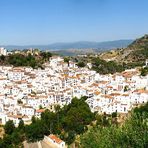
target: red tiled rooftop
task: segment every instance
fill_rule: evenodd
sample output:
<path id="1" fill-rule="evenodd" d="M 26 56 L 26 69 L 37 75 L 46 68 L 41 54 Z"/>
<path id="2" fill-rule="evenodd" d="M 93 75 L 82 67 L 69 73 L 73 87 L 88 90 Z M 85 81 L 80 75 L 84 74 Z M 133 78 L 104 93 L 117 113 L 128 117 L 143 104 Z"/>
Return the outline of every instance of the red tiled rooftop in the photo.
<path id="1" fill-rule="evenodd" d="M 56 142 L 57 143 L 59 144 L 63 141 L 61 139 L 56 136 L 52 134 L 48 136 L 50 137 L 49 138 Z"/>

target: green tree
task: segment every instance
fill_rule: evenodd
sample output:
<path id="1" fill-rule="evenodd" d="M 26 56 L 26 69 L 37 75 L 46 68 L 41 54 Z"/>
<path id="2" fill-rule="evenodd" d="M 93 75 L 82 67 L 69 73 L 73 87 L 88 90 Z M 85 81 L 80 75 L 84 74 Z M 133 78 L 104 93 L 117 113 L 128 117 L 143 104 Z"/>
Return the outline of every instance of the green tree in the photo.
<path id="1" fill-rule="evenodd" d="M 69 64 L 67 65 L 69 66 L 69 65 L 70 58 L 68 57 L 64 57 L 64 62 Z"/>
<path id="2" fill-rule="evenodd" d="M 46 127 L 45 127 L 43 122 L 39 120 L 35 121 L 37 122 L 30 124 L 32 125 L 26 126 L 26 132 L 25 130 L 27 141 L 30 142 L 34 142 L 42 140 L 44 137 L 44 135 L 46 131 Z"/>
<path id="3" fill-rule="evenodd" d="M 99 125 L 94 128 L 92 128 L 84 134 L 80 136 L 80 147 L 84 148 L 87 147 L 96 148 L 94 147 L 105 148 L 103 147 L 108 148 L 116 147 L 118 148 L 122 147 L 124 148 L 129 147 L 133 148 L 134 147 L 139 147 L 146 148 L 148 143 L 148 138 L 147 134 L 148 128 L 147 122 L 148 116 L 148 102 L 146 105 L 139 107 L 141 108 L 136 108 L 132 111 L 131 115 L 125 122 L 122 126 L 115 126 L 114 124 L 110 126 L 103 127 Z"/>
<path id="4" fill-rule="evenodd" d="M 82 61 L 80 62 L 78 62 L 77 65 L 79 67 L 85 67 L 87 65 Z"/>
<path id="5" fill-rule="evenodd" d="M 69 144 L 69 145 L 75 141 L 75 139 L 76 133 L 74 131 L 70 131 L 69 130 L 68 135 L 66 139 L 67 144 Z"/>
<path id="6" fill-rule="evenodd" d="M 10 135 L 5 135 L 1 141 L 0 139 L 0 147 L 3 148 L 13 148 L 12 139 Z"/>
<path id="7" fill-rule="evenodd" d="M 15 126 L 12 120 L 8 120 L 10 121 L 7 121 L 4 127 L 5 133 L 9 135 L 12 134 L 15 129 Z"/>
<path id="8" fill-rule="evenodd" d="M 92 69 L 100 73 L 101 74 L 106 74 L 111 73 L 112 74 L 116 72 L 121 72 L 125 70 L 124 66 L 119 64 L 114 61 L 110 61 L 108 62 L 99 58 L 93 58 L 92 61 Z"/>
<path id="9" fill-rule="evenodd" d="M 89 107 L 87 103 L 82 99 L 73 98 L 71 104 L 70 103 L 67 107 L 67 114 L 65 118 L 64 117 L 64 122 L 67 130 L 72 130 L 79 134 L 79 133 L 83 133 L 86 125 L 88 125 L 94 118 L 94 114 L 92 113 L 91 112 Z"/>
<path id="10" fill-rule="evenodd" d="M 129 89 L 130 88 L 126 85 L 124 88 L 124 92 L 128 91 Z"/>
<path id="11" fill-rule="evenodd" d="M 11 136 L 12 142 L 15 146 L 19 145 L 22 141 L 22 134 L 21 136 L 19 132 L 15 131 L 16 132 L 13 132 Z"/>
<path id="12" fill-rule="evenodd" d="M 24 125 L 24 121 L 21 119 L 19 123 L 18 128 L 20 130 L 24 130 L 25 126 Z"/>
<path id="13" fill-rule="evenodd" d="M 148 73 L 148 67 L 144 67 L 146 68 L 142 68 L 141 71 L 141 76 L 146 76 Z"/>
<path id="14" fill-rule="evenodd" d="M 1 61 L 5 61 L 6 57 L 3 55 L 1 55 L 0 58 Z"/>
<path id="15" fill-rule="evenodd" d="M 42 105 L 39 105 L 39 109 L 43 109 Z"/>
<path id="16" fill-rule="evenodd" d="M 55 112 L 58 113 L 61 109 L 60 104 L 59 106 L 58 104 L 54 106 Z"/>
<path id="17" fill-rule="evenodd" d="M 31 118 L 32 123 L 36 123 L 37 120 L 35 116 L 32 116 L 32 120 Z"/>
<path id="18" fill-rule="evenodd" d="M 42 51 L 40 54 L 42 56 L 43 60 L 48 61 L 51 56 L 52 58 L 52 54 L 50 52 L 46 52 Z"/>
<path id="19" fill-rule="evenodd" d="M 113 112 L 112 114 L 112 118 L 116 118 L 117 116 L 117 112 Z"/>

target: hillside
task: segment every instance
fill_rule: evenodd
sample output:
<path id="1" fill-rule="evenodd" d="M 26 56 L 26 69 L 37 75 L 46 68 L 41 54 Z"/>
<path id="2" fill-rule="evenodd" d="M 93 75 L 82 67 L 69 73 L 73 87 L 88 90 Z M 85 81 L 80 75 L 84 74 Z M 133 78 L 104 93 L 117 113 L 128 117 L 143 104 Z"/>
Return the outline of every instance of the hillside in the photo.
<path id="1" fill-rule="evenodd" d="M 8 56 L 0 55 L 0 65 L 12 65 L 16 67 L 19 66 L 28 66 L 34 68 L 43 68 L 43 63 L 44 63 L 49 60 L 49 58 L 53 55 L 49 52 L 46 52 L 42 51 L 42 52 L 35 50 L 32 52 L 28 50 L 29 51 L 25 50 L 27 51 L 21 51 L 17 53 L 14 52 L 11 54 L 6 55 Z"/>
<path id="2" fill-rule="evenodd" d="M 122 50 L 121 51 L 117 57 L 118 61 L 119 59 L 123 61 L 123 60 L 127 62 L 145 62 L 145 61 L 148 57 L 148 35 L 146 35 L 136 40 L 126 48 Z"/>
<path id="3" fill-rule="evenodd" d="M 148 35 L 144 35 L 144 36 L 138 39 L 137 39 L 130 44 L 127 48 L 125 48 L 114 50 L 101 54 L 100 57 L 104 59 L 108 59 L 115 60 L 118 62 L 123 63 L 123 62 L 128 63 L 136 63 L 138 62 L 140 64 L 144 63 L 145 61 L 148 57 Z"/>

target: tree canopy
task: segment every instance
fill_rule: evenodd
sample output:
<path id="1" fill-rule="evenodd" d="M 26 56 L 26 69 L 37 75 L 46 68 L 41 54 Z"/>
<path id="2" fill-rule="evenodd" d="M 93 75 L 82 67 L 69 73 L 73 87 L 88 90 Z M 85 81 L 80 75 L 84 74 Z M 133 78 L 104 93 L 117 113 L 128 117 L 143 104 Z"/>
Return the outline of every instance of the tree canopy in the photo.
<path id="1" fill-rule="evenodd" d="M 10 120 L 7 122 L 6 123 L 4 127 L 5 133 L 9 135 L 12 134 L 15 129 L 15 126 L 12 120 Z"/>
<path id="2" fill-rule="evenodd" d="M 116 72 L 121 72 L 125 70 L 124 66 L 116 63 L 115 61 L 110 61 L 108 62 L 99 58 L 93 58 L 92 61 L 92 69 L 96 71 L 101 74 L 106 74 L 111 73 L 112 74 Z"/>
<path id="3" fill-rule="evenodd" d="M 43 51 L 38 54 L 39 55 L 28 53 L 28 54 L 24 52 L 20 53 L 14 53 L 10 55 L 6 56 L 0 56 L 0 63 L 5 64 L 16 66 L 29 66 L 33 68 L 36 68 L 41 67 L 42 69 L 42 64 L 47 61 L 49 60 L 49 58 L 53 55 L 49 52 L 45 52 Z"/>
<path id="4" fill-rule="evenodd" d="M 81 134 L 81 138 L 80 147 L 84 148 L 87 147 L 96 148 L 96 146 L 100 148 L 110 148 L 115 147 L 119 148 L 121 147 L 125 148 L 129 147 L 133 148 L 137 147 L 146 148 L 148 144 L 148 133 L 147 135 L 148 127 L 147 123 L 148 117 L 148 102 L 146 105 L 142 106 L 139 108 L 135 108 L 132 113 L 131 115 L 132 116 L 128 118 L 122 126 L 110 125 L 106 127 L 102 128 L 102 127 L 99 123 L 99 125 L 95 127 L 90 129 L 89 131 L 82 135 Z"/>
<path id="5" fill-rule="evenodd" d="M 56 111 L 54 112 L 47 110 L 41 114 L 41 118 L 40 119 L 33 117 L 30 125 L 25 126 L 22 120 L 20 122 L 18 127 L 14 127 L 13 121 L 9 120 L 4 127 L 5 131 L 4 139 L 0 139 L 0 147 L 10 148 L 9 147 L 13 148 L 21 146 L 22 143 L 25 139 L 29 142 L 35 142 L 43 139 L 45 135 L 53 134 L 57 135 L 69 145 L 74 142 L 78 135 L 80 135 L 80 147 L 87 147 L 96 148 L 96 146 L 102 148 L 123 147 L 147 147 L 148 142 L 148 138 L 147 134 L 148 128 L 147 122 L 148 118 L 148 103 L 138 108 L 133 109 L 131 114 L 124 123 L 120 126 L 117 121 L 118 114 L 114 113 L 111 115 L 104 114 L 100 115 L 96 113 L 92 113 L 88 105 L 85 101 L 86 101 L 87 97 L 81 97 L 80 99 L 76 98 L 73 98 L 70 104 L 66 105 L 62 108 L 58 106 L 56 107 Z"/>

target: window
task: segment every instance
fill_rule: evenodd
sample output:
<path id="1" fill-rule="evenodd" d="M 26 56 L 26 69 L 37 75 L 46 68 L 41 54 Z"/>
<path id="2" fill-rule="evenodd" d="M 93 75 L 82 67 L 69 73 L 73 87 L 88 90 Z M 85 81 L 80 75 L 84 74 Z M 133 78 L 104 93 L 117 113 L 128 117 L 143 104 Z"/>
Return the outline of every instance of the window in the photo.
<path id="1" fill-rule="evenodd" d="M 124 111 L 126 111 L 126 107 L 124 107 Z"/>

